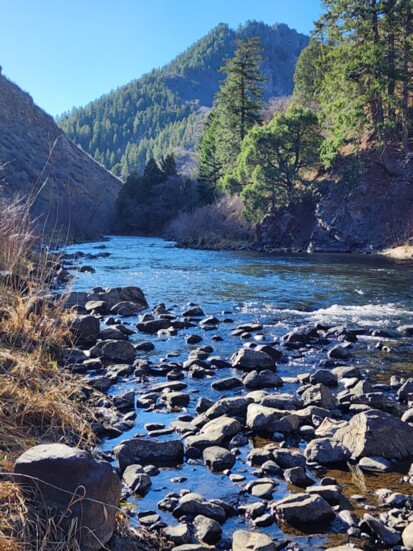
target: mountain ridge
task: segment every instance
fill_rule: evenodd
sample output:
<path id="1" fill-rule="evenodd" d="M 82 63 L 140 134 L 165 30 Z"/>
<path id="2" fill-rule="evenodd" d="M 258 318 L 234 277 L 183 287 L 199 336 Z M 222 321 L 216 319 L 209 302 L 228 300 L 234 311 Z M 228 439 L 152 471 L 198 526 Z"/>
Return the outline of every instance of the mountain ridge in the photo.
<path id="1" fill-rule="evenodd" d="M 265 94 L 267 100 L 275 96 L 288 95 L 292 92 L 295 63 L 302 49 L 307 45 L 309 38 L 282 23 L 271 25 L 254 21 L 249 21 L 235 31 L 223 22 L 168 63 L 106 94 L 82 107 L 75 109 L 59 118 L 58 123 L 71 139 L 105 166 L 116 174 L 125 177 L 132 171 L 142 172 L 144 166 L 151 156 L 157 159 L 174 150 L 182 169 L 183 160 L 189 160 L 186 172 L 194 165 L 193 152 L 197 132 L 213 102 L 214 96 L 223 77 L 219 70 L 225 58 L 230 57 L 234 50 L 235 39 L 261 36 L 265 60 L 263 67 L 264 72 L 268 78 Z"/>

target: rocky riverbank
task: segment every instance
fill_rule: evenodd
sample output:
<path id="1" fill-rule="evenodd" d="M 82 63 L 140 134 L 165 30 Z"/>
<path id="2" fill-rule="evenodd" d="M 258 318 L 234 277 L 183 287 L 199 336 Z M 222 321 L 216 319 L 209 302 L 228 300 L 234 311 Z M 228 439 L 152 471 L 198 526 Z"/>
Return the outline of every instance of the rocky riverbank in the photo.
<path id="1" fill-rule="evenodd" d="M 66 305 L 78 312 L 71 329 L 78 344 L 66 349 L 64 366 L 69 372 L 82 374 L 89 388 L 100 393 L 93 428 L 101 443 L 94 453 L 99 460 L 113 465 L 122 484 L 122 496 L 132 523 L 145 528 L 156 537 L 158 548 L 185 551 L 200 549 L 323 549 L 351 543 L 363 549 L 413 549 L 411 537 L 413 517 L 412 506 L 413 413 L 412 402 L 413 380 L 394 376 L 378 381 L 362 354 L 373 346 L 383 357 L 409 353 L 412 346 L 413 327 L 406 326 L 391 330 L 375 330 L 360 326 L 299 326 L 276 338 L 270 325 L 251 319 L 249 323 L 237 323 L 235 312 L 214 312 L 195 304 L 149 307 L 142 291 L 134 286 L 72 293 Z"/>

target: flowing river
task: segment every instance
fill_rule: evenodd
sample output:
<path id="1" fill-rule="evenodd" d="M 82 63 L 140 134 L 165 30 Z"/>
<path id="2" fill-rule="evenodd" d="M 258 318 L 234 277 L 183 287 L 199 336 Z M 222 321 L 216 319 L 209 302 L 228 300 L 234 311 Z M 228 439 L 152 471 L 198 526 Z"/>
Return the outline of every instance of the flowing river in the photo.
<path id="1" fill-rule="evenodd" d="M 413 325 L 413 261 L 396 262 L 382 257 L 327 254 L 270 254 L 247 251 L 203 251 L 176 248 L 173 243 L 155 238 L 113 236 L 104 241 L 67 247 L 66 253 L 111 254 L 103 258 L 80 257 L 72 261 L 75 265 L 91 264 L 96 273 L 76 273 L 73 289 L 82 291 L 97 287 L 140 286 L 144 292 L 151 308 L 162 302 L 176 314 L 181 313 L 190 302 L 199 304 L 207 316 L 233 319 L 234 323 L 220 323 L 214 331 L 204 331 L 198 326 L 172 337 L 144 336 L 138 333 L 131 337 L 132 343 L 150 339 L 155 345 L 155 351 L 141 355 L 160 365 L 168 355 L 169 361 L 185 362 L 191 349 L 184 339 L 191 333 L 202 334 L 203 341 L 197 346 L 212 345 L 215 354 L 227 359 L 243 345 L 243 340 L 231 333 L 237 325 L 253 322 L 263 324 L 262 337 L 250 336 L 268 342 L 277 342 L 286 333 L 297 326 L 321 324 L 327 326 L 345 325 L 349 328 L 381 329 L 391 331 L 404 324 Z M 220 498 L 231 504 L 255 501 L 226 475 L 209 471 L 204 465 L 193 462 L 179 468 L 163 469 L 152 481 L 152 488 L 145 497 L 132 499 L 139 509 L 156 511 L 167 524 L 177 524 L 171 514 L 159 511 L 156 504 L 169 492 L 179 492 L 185 488 L 209 498 Z M 411 345 L 402 339 L 396 342 L 385 353 L 377 344 L 384 340 L 370 334 L 360 337 L 360 344 L 355 346 L 352 363 L 362 367 L 374 383 L 387 382 L 392 374 L 412 376 L 413 364 Z M 287 363 L 278 365 L 277 374 L 288 378 L 281 391 L 294 393 L 298 387 L 293 378 L 302 373 L 311 372 L 325 356 L 325 350 L 316 347 L 300 351 L 291 351 Z M 334 522 L 325 534 L 305 534 L 275 525 L 259 529 L 277 538 L 289 538 L 304 549 L 317 549 L 346 540 Z M 148 411 L 138 408 L 135 428 L 116 439 L 106 440 L 102 446 L 106 451 L 124 439 L 146 434 L 144 425 L 155 422 L 167 425 L 182 413 L 160 409 Z M 195 405 L 201 395 L 216 401 L 221 396 L 245 394 L 245 388 L 222 392 L 211 389 L 211 379 L 207 378 L 186 380 L 191 399 L 185 412 L 196 416 Z M 261 445 L 256 440 L 241 448 L 232 472 L 246 476 L 243 484 L 255 478 L 253 469 L 247 465 L 246 457 L 252 446 Z M 366 476 L 368 503 L 374 506 L 374 489 L 384 486 L 398 488 L 400 477 L 393 474 L 386 480 Z M 362 492 L 349 472 L 334 471 L 334 475 L 342 486 L 346 497 Z M 243 515 L 229 518 L 223 527 L 224 548 L 234 529 L 249 527 Z M 110 394 L 133 389 L 139 394 L 146 392 L 144 383 L 126 380 L 114 386 Z M 272 499 L 282 498 L 289 491 L 298 491 L 279 479 Z M 220 370 L 220 377 L 231 376 L 230 369 Z M 164 381 L 162 377 L 152 376 L 148 383 Z M 136 318 L 127 318 L 125 322 L 136 323 Z M 173 435 L 164 438 L 177 438 Z"/>

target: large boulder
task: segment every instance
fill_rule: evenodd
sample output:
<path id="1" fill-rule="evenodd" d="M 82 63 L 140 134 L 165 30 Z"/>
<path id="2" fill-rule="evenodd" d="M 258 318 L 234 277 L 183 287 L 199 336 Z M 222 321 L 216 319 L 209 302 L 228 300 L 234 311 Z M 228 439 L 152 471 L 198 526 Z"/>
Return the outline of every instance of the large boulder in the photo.
<path id="1" fill-rule="evenodd" d="M 248 348 L 242 348 L 231 357 L 231 361 L 232 367 L 246 371 L 261 370 L 275 370 L 275 361 L 270 355 L 262 351 Z"/>
<path id="2" fill-rule="evenodd" d="M 183 443 L 179 440 L 172 440 L 161 442 L 144 439 L 129 439 L 114 448 L 115 455 L 118 461 L 120 469 L 123 471 L 130 465 L 138 464 L 145 465 L 167 466 L 176 465 L 183 463 L 184 449 Z"/>
<path id="3" fill-rule="evenodd" d="M 96 461 L 91 454 L 85 451 L 62 444 L 46 444 L 36 446 L 25 452 L 17 459 L 14 470 L 17 481 L 35 490 L 36 502 L 66 514 L 69 509 L 71 513 L 67 518 L 67 523 L 76 520 L 79 540 L 82 551 L 98 551 L 108 542 L 112 535 L 115 527 L 115 518 L 121 495 L 121 483 L 109 463 Z"/>
<path id="4" fill-rule="evenodd" d="M 322 523 L 330 520 L 334 515 L 331 507 L 325 499 L 318 495 L 310 495 L 306 493 L 298 493 L 286 497 L 277 501 L 273 505 L 279 519 L 296 526 L 303 526 L 315 523 Z"/>
<path id="5" fill-rule="evenodd" d="M 333 439 L 339 442 L 350 451 L 353 458 L 380 456 L 389 459 L 399 459 L 413 456 L 413 427 L 407 423 L 392 415 L 378 410 L 367 410 L 352 417 L 348 424 L 335 432 Z"/>

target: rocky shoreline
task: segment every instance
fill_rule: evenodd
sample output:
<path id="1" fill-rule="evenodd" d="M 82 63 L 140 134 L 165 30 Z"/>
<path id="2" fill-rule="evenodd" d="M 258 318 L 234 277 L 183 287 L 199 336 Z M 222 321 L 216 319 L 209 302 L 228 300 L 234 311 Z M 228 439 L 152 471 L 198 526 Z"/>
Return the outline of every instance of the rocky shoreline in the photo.
<path id="1" fill-rule="evenodd" d="M 73 460 L 73 449 L 49 449 L 55 460 L 47 462 L 48 450 L 41 449 L 42 465 L 26 457 L 17 461 L 16 472 L 32 474 L 31 465 L 37 465 L 36 476 L 43 480 L 53 473 L 52 465 L 86 461 L 92 471 L 103 470 L 113 488 L 107 505 L 114 510 L 121 494 L 132 522 L 156 536 L 159 548 L 177 551 L 218 550 L 334 549 L 378 549 L 413 549 L 413 467 L 413 380 L 393 376 L 385 383 L 369 382 L 369 370 L 357 361 L 358 351 L 367 346 L 364 336 L 376 337 L 376 345 L 385 355 L 395 343 L 412 348 L 413 325 L 380 331 L 354 326 L 300 326 L 274 340 L 268 327 L 254 321 L 238 325 L 233 312 L 208 312 L 196 304 L 168 307 L 161 303 L 150 309 L 142 290 L 135 286 L 70 293 L 66 307 L 77 312 L 71 329 L 77 344 L 64 350 L 64 368 L 85 378 L 85 397 L 95 403 L 93 429 L 102 444 L 95 451 L 96 460 L 83 456 Z M 213 498 L 196 488 L 204 478 L 230 490 L 231 499 Z M 120 535 L 109 541 L 114 525 L 114 515 L 108 515 L 104 536 L 98 540 L 116 549 L 127 548 Z M 293 363 L 316 349 L 319 360 L 298 373 L 288 373 Z M 350 495 L 338 477 L 331 476 L 332 469 L 350 474 L 361 490 Z M 223 356 L 215 352 L 222 340 L 231 342 L 232 355 Z M 155 353 L 159 342 L 167 342 L 171 351 L 160 359 Z M 384 481 L 392 474 L 392 488 L 375 482 L 375 490 L 368 489 L 372 477 Z M 184 339 L 186 352 L 174 350 L 176 338 Z M 96 542 L 85 544 L 84 549 L 100 549 Z M 152 506 L 155 494 L 158 507 L 146 508 L 148 498 Z M 143 433 L 135 428 L 147 418 Z M 98 479 L 98 486 L 107 488 L 109 483 Z M 114 466 L 117 475 L 101 466 Z"/>

